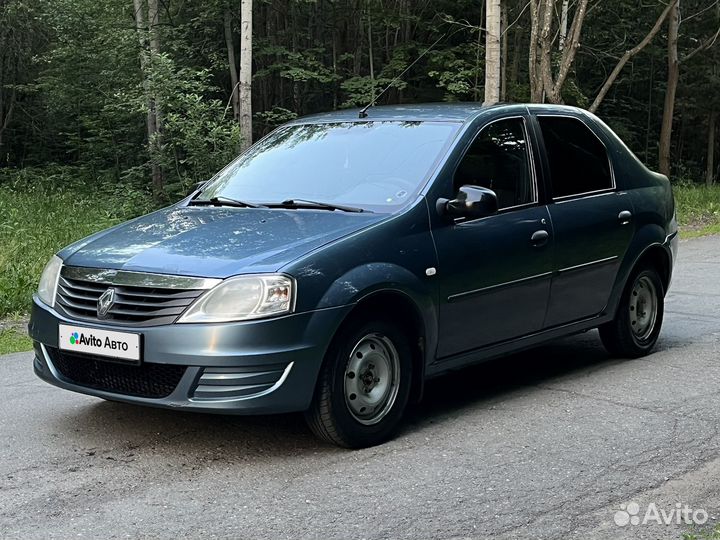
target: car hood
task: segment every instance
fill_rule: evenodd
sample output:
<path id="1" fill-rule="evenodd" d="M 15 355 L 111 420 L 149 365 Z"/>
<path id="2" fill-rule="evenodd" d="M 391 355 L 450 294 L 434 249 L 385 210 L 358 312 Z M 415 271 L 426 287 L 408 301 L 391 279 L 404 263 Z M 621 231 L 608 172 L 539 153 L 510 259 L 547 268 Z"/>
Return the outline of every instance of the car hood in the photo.
<path id="1" fill-rule="evenodd" d="M 241 273 L 273 272 L 308 252 L 379 221 L 385 217 L 381 214 L 352 214 L 336 211 L 198 207 L 182 207 L 174 206 L 136 219 L 96 234 L 69 246 L 59 253 L 65 265 L 182 275 L 222 278 Z"/>

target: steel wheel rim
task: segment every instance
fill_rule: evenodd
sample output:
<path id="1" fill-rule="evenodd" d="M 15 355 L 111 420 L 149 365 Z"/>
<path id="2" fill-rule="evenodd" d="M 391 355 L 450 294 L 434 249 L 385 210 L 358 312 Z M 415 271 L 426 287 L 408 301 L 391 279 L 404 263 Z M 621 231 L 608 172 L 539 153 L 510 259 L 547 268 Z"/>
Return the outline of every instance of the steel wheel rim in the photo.
<path id="1" fill-rule="evenodd" d="M 372 333 L 361 338 L 352 350 L 347 363 L 344 375 L 344 388 L 345 400 L 348 410 L 355 420 L 364 425 L 372 425 L 378 423 L 390 412 L 398 395 L 400 375 L 400 365 L 399 356 L 395 347 L 390 339 L 380 333 Z"/>
<path id="2" fill-rule="evenodd" d="M 636 280 L 631 292 L 629 310 L 631 329 L 634 335 L 637 339 L 642 341 L 647 339 L 653 332 L 657 318 L 658 303 L 656 287 L 650 278 L 643 276 Z"/>

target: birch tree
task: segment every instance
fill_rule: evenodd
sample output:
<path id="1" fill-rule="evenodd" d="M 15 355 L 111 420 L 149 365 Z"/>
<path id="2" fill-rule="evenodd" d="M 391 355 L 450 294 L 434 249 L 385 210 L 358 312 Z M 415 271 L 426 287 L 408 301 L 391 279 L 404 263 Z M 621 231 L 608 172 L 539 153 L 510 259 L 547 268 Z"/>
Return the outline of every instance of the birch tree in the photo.
<path id="1" fill-rule="evenodd" d="M 485 94 L 484 105 L 491 105 L 497 103 L 500 98 L 501 74 L 501 49 L 500 45 L 501 33 L 501 0 L 487 0 L 486 5 L 486 51 L 485 74 Z"/>
<path id="2" fill-rule="evenodd" d="M 552 103 L 562 103 L 562 89 L 573 65 L 577 51 L 580 45 L 580 36 L 587 12 L 588 0 L 579 0 L 566 38 L 563 43 L 563 47 L 556 72 L 554 74 L 552 52 L 556 33 L 553 27 L 553 22 L 555 11 L 555 0 L 529 0 L 531 19 L 531 38 L 529 60 L 529 66 L 531 90 L 531 100 L 535 102 L 548 101 Z"/>
<path id="3" fill-rule="evenodd" d="M 239 87 L 239 119 L 242 137 L 241 150 L 247 149 L 252 143 L 252 0 L 241 0 L 241 37 L 240 60 Z"/>

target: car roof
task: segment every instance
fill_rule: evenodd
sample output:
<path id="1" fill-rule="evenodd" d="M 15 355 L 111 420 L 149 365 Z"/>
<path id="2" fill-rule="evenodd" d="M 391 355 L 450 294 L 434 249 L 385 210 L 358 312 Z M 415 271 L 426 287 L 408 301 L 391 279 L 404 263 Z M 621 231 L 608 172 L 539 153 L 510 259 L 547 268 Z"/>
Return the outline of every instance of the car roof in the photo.
<path id="1" fill-rule="evenodd" d="M 478 102 L 450 102 L 448 103 L 429 103 L 394 105 L 374 106 L 367 109 L 367 117 L 360 119 L 359 108 L 337 110 L 305 116 L 290 122 L 289 124 L 303 124 L 345 122 L 392 121 L 440 121 L 465 122 L 471 121 L 482 113 L 492 111 L 513 114 L 523 113 L 529 109 L 534 112 L 561 113 L 579 113 L 581 109 L 569 106 L 541 104 L 498 104 L 490 106 L 486 106 Z"/>

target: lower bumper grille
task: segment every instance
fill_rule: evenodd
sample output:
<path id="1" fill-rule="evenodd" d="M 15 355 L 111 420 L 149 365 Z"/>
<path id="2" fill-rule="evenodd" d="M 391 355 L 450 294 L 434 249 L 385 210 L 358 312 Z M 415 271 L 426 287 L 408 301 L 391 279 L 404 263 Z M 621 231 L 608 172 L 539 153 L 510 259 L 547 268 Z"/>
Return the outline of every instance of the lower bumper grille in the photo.
<path id="1" fill-rule="evenodd" d="M 217 367 L 204 369 L 194 393 L 194 398 L 201 400 L 220 400 L 248 398 L 267 393 L 276 387 L 288 372 L 292 364 L 284 363 L 280 364 L 271 364 L 227 368 Z"/>
<path id="2" fill-rule="evenodd" d="M 53 365 L 68 382 L 82 386 L 114 393 L 147 398 L 161 398 L 166 397 L 174 391 L 186 371 L 186 366 L 146 363 L 139 365 L 125 365 L 111 362 L 95 356 L 68 354 L 58 349 L 47 347 Z"/>

